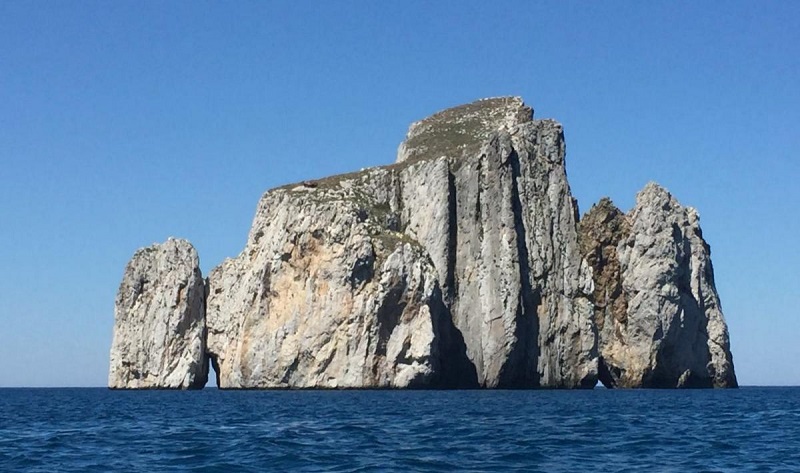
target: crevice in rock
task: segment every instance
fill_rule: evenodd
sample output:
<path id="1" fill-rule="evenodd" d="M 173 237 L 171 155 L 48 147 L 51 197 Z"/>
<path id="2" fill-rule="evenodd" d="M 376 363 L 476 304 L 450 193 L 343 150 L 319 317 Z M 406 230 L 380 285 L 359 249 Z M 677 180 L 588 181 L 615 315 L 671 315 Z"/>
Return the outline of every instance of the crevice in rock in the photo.
<path id="1" fill-rule="evenodd" d="M 481 190 L 482 192 L 482 171 L 483 159 L 486 157 L 483 154 L 479 159 L 475 170 L 476 172 L 477 185 L 476 186 L 476 200 L 474 216 L 475 222 L 482 222 Z M 481 232 L 481 241 L 482 239 L 482 230 Z"/>
<path id="2" fill-rule="evenodd" d="M 296 372 L 298 367 L 300 363 L 300 354 L 297 354 L 293 360 L 289 367 L 286 368 L 280 381 L 280 385 L 289 385 L 292 375 Z"/>
<path id="3" fill-rule="evenodd" d="M 477 370 L 474 363 L 468 358 L 466 344 L 462 332 L 455 326 L 450 308 L 443 300 L 441 288 L 437 284 L 431 299 L 430 305 L 432 320 L 434 324 L 434 334 L 441 339 L 439 343 L 434 342 L 434 346 L 439 346 L 439 359 L 440 375 L 432 387 L 448 389 L 475 389 L 479 387 Z"/>
<path id="4" fill-rule="evenodd" d="M 537 369 L 539 353 L 538 339 L 539 335 L 539 324 L 537 308 L 541 302 L 541 295 L 538 289 L 534 289 L 531 284 L 530 256 L 527 246 L 527 231 L 525 227 L 523 216 L 523 209 L 519 189 L 520 184 L 519 179 L 521 175 L 519 157 L 516 150 L 511 150 L 507 160 L 511 169 L 511 200 L 517 248 L 520 285 L 520 293 L 515 318 L 516 324 L 514 346 L 501 371 L 498 386 L 512 388 L 539 387 L 539 379 Z"/>
<path id="5" fill-rule="evenodd" d="M 444 283 L 445 291 L 445 303 L 449 308 L 452 304 L 458 291 L 457 286 L 458 282 L 455 276 L 458 238 L 457 200 L 455 178 L 454 174 L 448 169 L 448 226 L 446 279 Z"/>
<path id="6" fill-rule="evenodd" d="M 202 389 L 207 385 L 209 377 L 209 364 L 213 367 L 216 377 L 216 385 L 219 386 L 218 366 L 216 364 L 216 358 L 211 356 L 208 350 L 208 329 L 207 318 L 208 298 L 210 291 L 209 277 L 202 278 L 202 275 L 197 275 L 201 277 L 201 287 L 203 291 L 202 306 L 201 310 L 203 327 L 202 336 L 203 357 L 201 370 L 202 374 L 201 378 L 196 380 L 196 385 L 195 389 Z"/>
<path id="7" fill-rule="evenodd" d="M 384 299 L 382 304 L 378 310 L 376 315 L 378 324 L 378 339 L 376 351 L 376 356 L 385 356 L 387 352 L 387 344 L 390 337 L 395 328 L 398 324 L 407 303 L 403 297 L 405 291 L 404 282 L 398 281 L 392 281 L 391 289 Z"/>

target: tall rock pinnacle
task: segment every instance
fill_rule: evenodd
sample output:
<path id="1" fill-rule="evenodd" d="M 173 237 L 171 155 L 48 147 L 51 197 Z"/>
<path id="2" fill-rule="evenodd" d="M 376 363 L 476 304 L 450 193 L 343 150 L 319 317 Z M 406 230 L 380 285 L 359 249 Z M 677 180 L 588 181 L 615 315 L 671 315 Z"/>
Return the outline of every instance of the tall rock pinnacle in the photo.
<path id="1" fill-rule="evenodd" d="M 581 221 L 581 241 L 583 252 L 594 270 L 595 290 L 595 318 L 599 335 L 600 379 L 608 387 L 737 387 L 726 327 L 715 286 L 709 246 L 703 239 L 697 212 L 693 208 L 682 207 L 668 191 L 651 182 L 638 194 L 636 206 L 628 215 L 624 215 L 606 199 L 593 207 Z"/>
<path id="2" fill-rule="evenodd" d="M 199 268 L 199 261 L 196 251 L 188 241 L 169 238 L 165 243 L 138 250 L 127 266 L 116 298 L 114 333 L 110 357 L 109 388 L 152 388 L 191 389 L 202 388 L 207 382 L 208 366 L 205 351 L 205 305 L 204 283 Z"/>

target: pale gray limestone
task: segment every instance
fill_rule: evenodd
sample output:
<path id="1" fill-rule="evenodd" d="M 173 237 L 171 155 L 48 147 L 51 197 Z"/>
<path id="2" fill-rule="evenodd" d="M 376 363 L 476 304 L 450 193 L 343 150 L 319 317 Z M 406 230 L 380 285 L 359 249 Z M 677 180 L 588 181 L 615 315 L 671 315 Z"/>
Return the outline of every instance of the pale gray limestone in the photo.
<path id="1" fill-rule="evenodd" d="M 109 387 L 121 389 L 192 389 L 201 388 L 206 384 L 208 369 L 205 351 L 205 305 L 204 282 L 200 272 L 197 252 L 188 241 L 170 238 L 166 242 L 138 250 L 126 267 L 116 298 L 113 340 L 110 355 Z"/>
<path id="2" fill-rule="evenodd" d="M 709 246 L 703 238 L 699 223 L 699 215 L 695 209 L 681 206 L 669 192 L 655 183 L 649 183 L 637 196 L 637 204 L 631 212 L 624 215 L 606 199 L 591 209 L 581 223 L 582 247 L 595 271 L 595 296 L 597 325 L 599 330 L 600 378 L 608 387 L 737 387 L 730 347 L 728 332 L 715 286 Z"/>

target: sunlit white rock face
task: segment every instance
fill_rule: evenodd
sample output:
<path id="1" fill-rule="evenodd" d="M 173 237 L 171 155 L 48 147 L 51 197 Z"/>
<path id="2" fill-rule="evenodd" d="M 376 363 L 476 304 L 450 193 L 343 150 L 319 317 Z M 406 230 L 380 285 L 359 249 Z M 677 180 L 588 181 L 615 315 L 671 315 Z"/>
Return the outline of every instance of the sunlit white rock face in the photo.
<path id="1" fill-rule="evenodd" d="M 607 386 L 630 387 L 737 387 L 727 329 L 715 286 L 709 246 L 703 238 L 697 211 L 684 207 L 665 189 L 651 182 L 638 194 L 635 208 L 625 216 L 608 199 L 593 207 L 580 223 L 584 251 L 595 272 L 595 313 L 599 336 L 601 379 Z"/>
<path id="2" fill-rule="evenodd" d="M 209 279 L 208 348 L 219 375 L 219 386 L 225 388 L 391 388 L 427 386 L 436 381 L 439 365 L 438 323 L 442 313 L 435 269 L 423 249 L 403 234 L 384 229 L 380 213 L 356 196 L 336 195 L 336 191 L 319 187 L 312 191 L 284 189 L 272 191 L 263 197 L 246 248 L 238 257 L 225 262 L 212 271 Z"/>
<path id="3" fill-rule="evenodd" d="M 208 368 L 205 352 L 205 305 L 204 282 L 200 272 L 198 256 L 191 244 L 186 240 L 170 239 L 163 243 L 138 250 L 126 267 L 116 298 L 114 332 L 110 358 L 109 388 L 146 389 L 155 388 L 170 389 L 188 389 L 201 388 L 206 384 Z"/>
<path id="4" fill-rule="evenodd" d="M 437 264 L 453 322 L 464 338 L 467 355 L 476 368 L 478 384 L 488 387 L 592 387 L 596 380 L 596 342 L 591 322 L 592 308 L 587 296 L 591 291 L 590 274 L 582 270 L 576 231 L 576 207 L 566 179 L 564 138 L 561 125 L 551 120 L 533 120 L 533 111 L 518 98 L 488 99 L 441 112 L 412 126 L 397 158 L 400 163 L 412 163 L 405 175 L 404 214 L 408 216 L 407 233 L 421 241 Z"/>

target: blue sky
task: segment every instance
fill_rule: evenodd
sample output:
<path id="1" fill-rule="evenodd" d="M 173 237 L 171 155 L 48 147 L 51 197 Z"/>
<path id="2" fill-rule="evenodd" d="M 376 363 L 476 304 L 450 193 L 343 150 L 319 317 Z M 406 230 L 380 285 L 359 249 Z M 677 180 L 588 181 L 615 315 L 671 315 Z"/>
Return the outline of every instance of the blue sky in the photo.
<path id="1" fill-rule="evenodd" d="M 741 384 L 800 385 L 799 253 L 800 163 L 800 3 L 796 2 L 362 2 L 8 2 L 0 2 L 0 331 L 1 386 L 105 386 L 112 331 L 114 298 L 125 264 L 137 248 L 175 236 L 189 238 L 198 249 L 204 273 L 243 247 L 258 199 L 265 190 L 282 184 L 391 162 L 409 124 L 440 109 L 488 96 L 521 95 L 541 118 L 555 118 L 565 125 L 569 179 L 582 211 L 606 194 L 627 211 L 637 192 L 651 179 L 670 189 L 683 204 L 699 208 L 705 237 L 712 246 L 717 284 L 730 330 L 736 368 Z"/>

